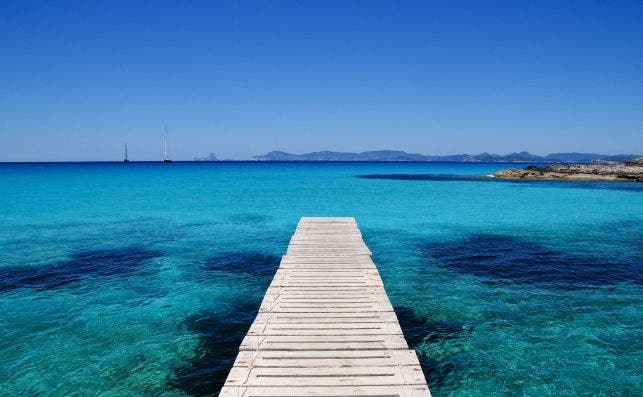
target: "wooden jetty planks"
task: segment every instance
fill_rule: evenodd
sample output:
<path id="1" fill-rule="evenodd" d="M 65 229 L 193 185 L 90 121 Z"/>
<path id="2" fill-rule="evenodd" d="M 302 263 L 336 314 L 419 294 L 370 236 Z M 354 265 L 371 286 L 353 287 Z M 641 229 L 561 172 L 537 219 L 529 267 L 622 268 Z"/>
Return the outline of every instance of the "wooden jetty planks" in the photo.
<path id="1" fill-rule="evenodd" d="M 408 347 L 370 252 L 363 240 L 354 218 L 313 218 L 303 217 L 300 221 L 287 250 L 260 306 L 258 315 L 241 344 L 240 351 L 221 392 L 221 396 L 255 396 L 259 397 L 296 396 L 431 396 L 415 352 Z"/>

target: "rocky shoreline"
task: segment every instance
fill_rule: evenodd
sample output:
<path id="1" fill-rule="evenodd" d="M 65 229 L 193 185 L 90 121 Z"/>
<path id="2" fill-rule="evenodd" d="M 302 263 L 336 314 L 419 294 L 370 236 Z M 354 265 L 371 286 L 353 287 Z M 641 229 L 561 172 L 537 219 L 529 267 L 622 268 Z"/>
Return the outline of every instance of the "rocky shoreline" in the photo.
<path id="1" fill-rule="evenodd" d="M 581 180 L 620 181 L 630 181 L 643 182 L 643 158 L 639 158 L 634 160 L 623 163 L 603 164 L 553 164 L 542 167 L 530 166 L 520 169 L 509 169 L 496 172 L 493 176 L 498 178 L 515 179 Z"/>

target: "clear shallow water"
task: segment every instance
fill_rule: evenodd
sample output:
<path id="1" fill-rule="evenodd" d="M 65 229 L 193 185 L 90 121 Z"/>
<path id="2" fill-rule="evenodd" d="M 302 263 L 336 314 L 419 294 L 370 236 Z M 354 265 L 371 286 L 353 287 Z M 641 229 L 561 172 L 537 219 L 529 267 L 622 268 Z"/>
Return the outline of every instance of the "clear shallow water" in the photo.
<path id="1" fill-rule="evenodd" d="M 642 388 L 643 346 L 642 330 L 643 187 L 634 183 L 555 182 L 512 182 L 479 178 L 507 165 L 497 164 L 395 163 L 178 163 L 171 164 L 0 164 L 0 389 L 2 393 L 35 395 L 85 393 L 111 395 L 216 395 L 300 216 L 309 215 L 355 216 L 376 261 L 409 343 L 418 351 L 433 395 L 637 395 Z M 380 175 L 376 178 L 361 178 L 357 175 Z"/>

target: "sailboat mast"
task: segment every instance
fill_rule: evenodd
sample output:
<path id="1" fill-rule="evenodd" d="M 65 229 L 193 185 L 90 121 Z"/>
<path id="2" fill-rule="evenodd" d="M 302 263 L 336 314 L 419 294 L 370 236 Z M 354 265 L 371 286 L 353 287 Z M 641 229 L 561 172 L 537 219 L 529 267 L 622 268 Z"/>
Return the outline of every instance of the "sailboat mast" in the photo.
<path id="1" fill-rule="evenodd" d="M 168 136 L 167 123 L 165 125 L 164 145 L 164 157 L 163 162 L 165 163 L 169 163 L 173 162 L 169 159 L 168 153 L 167 140 Z"/>
<path id="2" fill-rule="evenodd" d="M 125 142 L 124 149 L 124 161 L 128 161 L 128 154 L 127 145 Z"/>
<path id="3" fill-rule="evenodd" d="M 164 148 L 164 160 L 168 160 L 167 143 L 167 134 L 168 136 L 167 128 L 167 124 L 165 124 L 165 131 Z"/>

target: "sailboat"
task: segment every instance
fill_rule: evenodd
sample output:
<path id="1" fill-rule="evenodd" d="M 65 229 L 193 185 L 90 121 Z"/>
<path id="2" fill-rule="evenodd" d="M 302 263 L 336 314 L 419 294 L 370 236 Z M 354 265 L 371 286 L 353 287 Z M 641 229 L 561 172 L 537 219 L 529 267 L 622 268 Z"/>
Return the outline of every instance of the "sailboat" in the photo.
<path id="1" fill-rule="evenodd" d="M 163 162 L 166 163 L 170 163 L 173 161 L 169 158 L 168 154 L 167 145 L 167 138 L 168 134 L 167 127 L 167 123 L 165 126 L 164 146 L 164 158 Z"/>
<path id="2" fill-rule="evenodd" d="M 127 144 L 125 144 L 124 147 L 124 157 L 123 162 L 125 163 L 129 163 L 128 155 Z"/>

